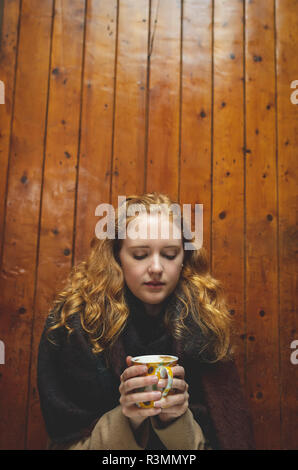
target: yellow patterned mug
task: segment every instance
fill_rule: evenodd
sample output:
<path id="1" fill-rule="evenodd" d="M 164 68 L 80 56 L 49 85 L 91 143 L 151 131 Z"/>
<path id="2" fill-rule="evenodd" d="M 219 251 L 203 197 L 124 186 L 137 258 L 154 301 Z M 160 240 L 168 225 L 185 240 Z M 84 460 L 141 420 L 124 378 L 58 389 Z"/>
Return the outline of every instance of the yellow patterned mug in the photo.
<path id="1" fill-rule="evenodd" d="M 173 382 L 173 378 L 172 367 L 176 365 L 178 361 L 178 357 L 169 355 L 143 355 L 143 356 L 132 357 L 132 365 L 146 365 L 148 369 L 146 375 L 156 375 L 160 379 L 168 378 L 167 384 L 165 388 L 163 389 L 161 398 L 162 398 L 168 395 L 172 387 Z M 138 392 L 143 392 L 158 391 L 157 384 L 154 384 L 138 389 Z M 136 403 L 139 408 L 154 408 L 154 401 L 150 401 L 148 402 L 142 402 Z"/>

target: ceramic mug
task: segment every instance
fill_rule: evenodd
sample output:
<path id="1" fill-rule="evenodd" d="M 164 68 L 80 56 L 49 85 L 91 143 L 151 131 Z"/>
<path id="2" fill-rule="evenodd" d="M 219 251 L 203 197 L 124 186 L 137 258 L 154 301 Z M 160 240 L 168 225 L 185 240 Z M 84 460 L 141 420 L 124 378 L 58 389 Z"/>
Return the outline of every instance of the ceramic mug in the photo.
<path id="1" fill-rule="evenodd" d="M 145 355 L 141 356 L 137 356 L 132 358 L 132 365 L 146 365 L 148 369 L 146 375 L 156 375 L 160 379 L 168 378 L 167 384 L 165 388 L 163 389 L 161 398 L 166 397 L 169 393 L 172 387 L 173 382 L 173 378 L 172 367 L 178 363 L 178 357 L 170 355 Z M 138 389 L 138 392 L 143 392 L 158 391 L 157 384 L 154 384 Z M 150 401 L 148 402 L 142 402 L 136 403 L 139 408 L 150 408 L 154 407 L 154 401 Z"/>

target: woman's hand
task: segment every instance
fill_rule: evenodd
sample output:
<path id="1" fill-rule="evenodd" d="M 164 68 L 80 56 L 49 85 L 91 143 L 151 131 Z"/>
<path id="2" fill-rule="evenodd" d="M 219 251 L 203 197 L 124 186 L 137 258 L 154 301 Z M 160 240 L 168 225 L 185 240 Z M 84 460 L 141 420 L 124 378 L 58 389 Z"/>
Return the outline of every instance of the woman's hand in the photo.
<path id="1" fill-rule="evenodd" d="M 121 395 L 119 400 L 121 405 L 123 414 L 129 418 L 135 430 L 147 417 L 158 415 L 161 411 L 161 407 L 147 408 L 139 408 L 136 403 L 141 402 L 156 401 L 161 398 L 161 391 L 141 392 L 135 390 L 150 385 L 157 384 L 158 380 L 156 376 L 143 375 L 147 373 L 147 366 L 139 365 L 131 365 L 132 356 L 127 356 L 126 360 L 128 367 L 123 372 L 120 378 L 121 382 L 119 389 Z"/>
<path id="2" fill-rule="evenodd" d="M 170 394 L 155 402 L 155 406 L 158 408 L 161 406 L 162 410 L 158 417 L 161 422 L 168 423 L 176 419 L 181 416 L 187 411 L 189 404 L 188 384 L 184 380 L 185 375 L 185 371 L 183 367 L 178 365 L 178 364 L 172 368 L 173 376 L 173 382 L 172 389 L 176 389 L 176 393 L 172 395 Z M 158 389 L 161 390 L 165 387 L 167 383 L 167 379 L 160 379 L 158 383 Z"/>

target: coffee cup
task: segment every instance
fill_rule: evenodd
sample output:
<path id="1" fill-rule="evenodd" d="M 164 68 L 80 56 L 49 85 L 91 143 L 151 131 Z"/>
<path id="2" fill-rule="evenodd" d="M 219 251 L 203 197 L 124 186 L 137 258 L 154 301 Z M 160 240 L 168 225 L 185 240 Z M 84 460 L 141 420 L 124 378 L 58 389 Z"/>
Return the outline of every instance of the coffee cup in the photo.
<path id="1" fill-rule="evenodd" d="M 172 388 L 173 382 L 173 378 L 172 367 L 178 363 L 178 357 L 164 354 L 165 355 L 147 355 L 137 356 L 132 358 L 132 365 L 146 365 L 148 369 L 146 375 L 156 375 L 160 379 L 165 379 L 167 376 L 167 383 L 165 387 L 162 392 L 162 398 L 167 396 Z M 158 391 L 157 384 L 152 384 L 137 390 L 139 392 L 143 392 Z M 142 402 L 136 403 L 139 408 L 154 408 L 154 401 L 149 402 Z"/>

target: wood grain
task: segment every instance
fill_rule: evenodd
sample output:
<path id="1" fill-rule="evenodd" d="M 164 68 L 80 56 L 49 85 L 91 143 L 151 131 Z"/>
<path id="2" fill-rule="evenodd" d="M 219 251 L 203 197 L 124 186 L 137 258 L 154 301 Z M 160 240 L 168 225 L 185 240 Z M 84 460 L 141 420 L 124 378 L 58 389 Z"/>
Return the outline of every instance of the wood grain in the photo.
<path id="1" fill-rule="evenodd" d="M 10 156 L 2 266 L 0 283 L 1 299 L 1 334 L 6 347 L 6 361 L 0 382 L 0 402 L 5 404 L 1 410 L 0 431 L 2 449 L 22 449 L 25 445 L 26 419 L 26 409 L 28 394 L 28 379 L 31 355 L 31 340 L 39 225 L 40 200 L 41 194 L 45 123 L 46 116 L 48 75 L 52 13 L 52 1 L 31 0 L 22 2 L 17 70 L 15 90 L 14 115 Z"/>
<path id="2" fill-rule="evenodd" d="M 112 203 L 116 206 L 118 195 L 142 194 L 144 189 L 144 171 L 146 124 L 147 63 L 148 38 L 149 20 L 149 5 L 147 0 L 142 0 L 135 2 L 124 0 L 119 3 L 119 17 L 117 62 L 115 120 L 113 147 Z"/>
<path id="3" fill-rule="evenodd" d="M 98 220 L 95 216 L 95 208 L 102 203 L 110 203 L 110 192 L 112 177 L 112 150 L 114 106 L 115 62 L 117 39 L 117 0 L 109 1 L 90 0 L 87 5 L 86 18 L 86 35 L 84 51 L 84 69 L 82 97 L 82 109 L 77 189 L 76 193 L 75 242 L 74 265 L 86 258 L 89 253 L 91 240 L 95 234 L 95 227 Z"/>
<path id="4" fill-rule="evenodd" d="M 235 328 L 236 361 L 253 416 L 258 449 L 297 449 L 297 365 L 291 361 L 291 344 L 298 339 L 296 306 L 297 172 L 298 107 L 291 100 L 293 81 L 298 80 L 297 49 L 297 0 L 255 1 L 207 0 L 5 0 L 0 57 L 0 79 L 6 84 L 6 103 L 0 106 L 0 235 L 1 257 L 0 288 L 0 340 L 5 343 L 5 364 L 0 366 L 0 449 L 43 449 L 47 438 L 40 410 L 36 379 L 37 352 L 44 321 L 56 292 L 60 290 L 72 266 L 85 259 L 89 252 L 97 221 L 95 210 L 100 203 L 118 204 L 118 196 L 160 190 L 180 202 L 192 204 L 192 224 L 196 202 L 204 207 L 204 245 L 208 252 L 213 275 L 223 282 Z"/>
<path id="5" fill-rule="evenodd" d="M 167 194 L 177 201 L 178 195 L 178 173 L 179 151 L 179 124 L 180 102 L 180 62 L 181 2 L 177 0 L 151 0 L 150 49 L 149 47 L 150 65 L 149 97 L 148 106 L 148 142 L 146 184 L 146 192 L 159 191 Z"/>
<path id="6" fill-rule="evenodd" d="M 281 408 L 281 429 L 282 439 L 281 448 L 286 449 L 297 449 L 298 422 L 297 417 L 297 397 L 298 367 L 290 358 L 295 349 L 291 349 L 291 343 L 298 340 L 297 319 L 297 158 L 298 136 L 298 105 L 293 103 L 290 98 L 294 90 L 290 86 L 293 81 L 298 79 L 297 44 L 298 39 L 297 20 L 298 2 L 289 0 L 283 1 L 278 0 L 276 4 L 276 28 L 277 40 L 276 44 L 277 64 L 277 98 L 278 158 L 279 232 L 279 266 L 280 320 L 279 324 L 280 346 L 280 360 Z"/>
<path id="7" fill-rule="evenodd" d="M 213 120 L 212 210 L 212 265 L 213 275 L 223 282 L 231 315 L 233 320 L 234 338 L 233 342 L 236 350 L 236 360 L 242 383 L 245 384 L 245 349 L 246 315 L 243 295 L 245 282 L 244 265 L 244 158 L 243 150 L 244 142 L 243 49 L 243 6 L 241 2 L 223 0 L 215 3 L 214 14 L 214 44 L 213 48 L 214 72 L 213 94 L 214 92 Z"/>
<path id="8" fill-rule="evenodd" d="M 15 72 L 17 49 L 19 10 L 19 1 L 15 0 L 2 5 L 3 10 L 2 25 L 2 34 L 0 52 L 0 80 L 4 83 L 5 91 L 5 105 L 1 105 L 0 120 L 0 155 L 1 161 L 0 184 L 0 246 L 1 248 L 0 257 L 2 252 L 2 246 L 4 231 L 5 213 L 6 205 L 7 179 L 9 164 L 9 159 L 11 135 L 11 124 L 13 119 L 14 105 Z"/>
<path id="9" fill-rule="evenodd" d="M 212 162 L 211 147 L 212 84 L 212 2 L 198 2 L 194 0 L 185 0 L 183 6 L 182 41 L 182 66 L 181 75 L 182 79 L 181 94 L 181 146 L 179 180 L 179 202 L 191 204 L 192 210 L 192 224 L 195 219 L 194 209 L 196 204 L 203 204 L 203 245 L 210 256 L 210 241 L 211 229 L 210 225 L 211 215 L 211 166 Z M 196 230 L 193 224 L 192 231 Z"/>
<path id="10" fill-rule="evenodd" d="M 280 445 L 280 412 L 278 322 L 278 283 L 277 260 L 277 209 L 276 164 L 276 134 L 275 63 L 274 22 L 274 2 L 249 2 L 246 6 L 246 167 L 246 268 L 247 272 L 246 295 L 247 321 L 247 381 L 251 406 L 253 413 L 258 449 L 278 449 Z"/>
<path id="11" fill-rule="evenodd" d="M 45 448 L 46 442 L 46 433 L 41 431 L 42 417 L 40 411 L 37 387 L 37 358 L 39 341 L 54 293 L 62 289 L 63 283 L 70 272 L 72 257 L 77 164 L 81 95 L 81 81 L 85 4 L 84 0 L 57 0 L 55 4 L 55 12 L 52 36 L 51 59 L 49 74 L 49 94 L 45 148 L 45 156 L 40 227 L 40 232 L 33 325 L 33 333 L 30 385 L 30 398 L 28 410 L 28 426 L 27 449 Z"/>

